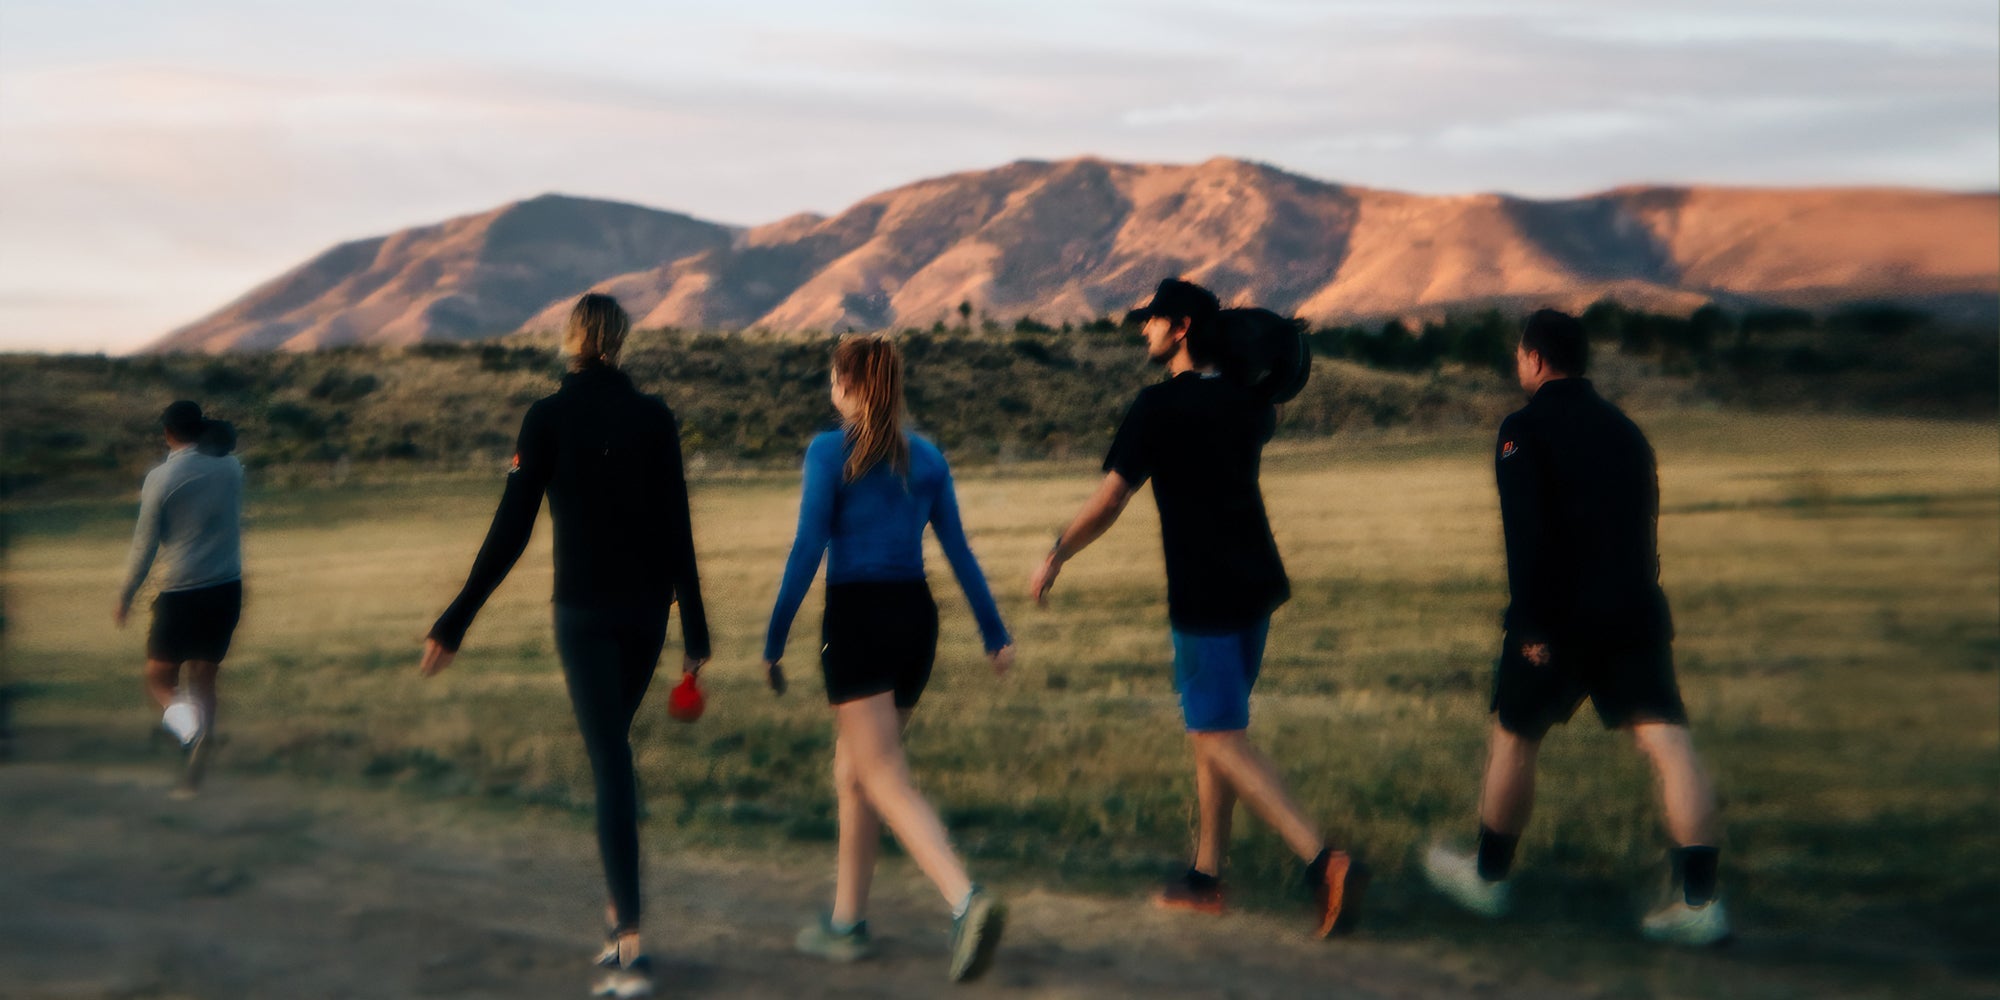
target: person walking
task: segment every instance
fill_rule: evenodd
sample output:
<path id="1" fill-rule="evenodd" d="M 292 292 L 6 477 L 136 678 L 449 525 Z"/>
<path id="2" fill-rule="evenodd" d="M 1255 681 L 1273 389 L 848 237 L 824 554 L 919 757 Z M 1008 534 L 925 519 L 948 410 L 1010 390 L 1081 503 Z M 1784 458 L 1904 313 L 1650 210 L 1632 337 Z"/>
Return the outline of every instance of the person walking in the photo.
<path id="1" fill-rule="evenodd" d="M 865 916 L 882 826 L 886 825 L 952 909 L 948 979 L 961 982 L 979 977 L 990 965 L 1004 926 L 1005 907 L 993 892 L 972 883 L 938 816 L 912 782 L 900 739 L 931 676 L 938 633 L 937 609 L 924 576 L 922 534 L 931 526 L 974 613 L 992 669 L 1004 675 L 1013 660 L 1013 646 L 963 528 L 949 466 L 936 445 L 904 428 L 903 358 L 893 341 L 882 335 L 843 338 L 834 350 L 830 394 L 843 426 L 814 437 L 807 448 L 798 526 L 768 628 L 763 658 L 772 688 L 781 695 L 787 686 L 781 662 L 793 620 L 824 556 L 828 565 L 820 660 L 827 699 L 833 707 L 836 733 L 833 773 L 838 805 L 837 871 L 833 907 L 795 939 L 798 950 L 843 963 L 867 957 L 874 951 Z"/>
<path id="2" fill-rule="evenodd" d="M 197 794 L 212 749 L 219 703 L 217 687 L 219 672 L 240 619 L 243 602 L 241 543 L 244 473 L 240 460 L 228 453 L 235 435 L 225 422 L 206 420 L 198 403 L 182 399 L 166 407 L 160 420 L 169 455 L 144 478 L 136 528 L 113 617 L 118 628 L 126 626 L 134 599 L 161 554 L 165 556 L 146 644 L 145 682 L 148 693 L 163 711 L 162 725 L 178 738 L 187 758 L 184 773 L 173 794 L 183 799 Z"/>
<path id="3" fill-rule="evenodd" d="M 1115 435 L 1098 489 L 1060 536 L 1030 581 L 1030 594 L 1043 606 L 1064 565 L 1112 527 L 1137 489 L 1150 479 L 1159 513 L 1165 558 L 1175 680 L 1193 757 L 1200 817 L 1192 864 L 1154 898 L 1160 906 L 1219 915 L 1225 907 L 1222 875 L 1237 801 L 1275 829 L 1300 859 L 1315 900 L 1313 932 L 1322 938 L 1354 926 L 1368 868 L 1345 851 L 1335 850 L 1290 795 L 1276 768 L 1249 738 L 1249 701 L 1263 658 L 1271 616 L 1289 597 L 1289 584 L 1266 514 L 1258 480 L 1262 448 L 1275 432 L 1274 405 L 1221 370 L 1220 362 L 1235 351 L 1225 342 L 1219 301 L 1211 291 L 1192 283 L 1171 278 L 1160 283 L 1151 301 L 1126 318 L 1141 323 L 1149 360 L 1166 368 L 1169 379 L 1140 391 Z"/>
<path id="4" fill-rule="evenodd" d="M 1642 920 L 1642 933 L 1655 940 L 1694 946 L 1717 944 L 1730 936 L 1729 923 L 1716 889 L 1718 844 L 1714 791 L 1694 749 L 1673 666 L 1671 614 L 1660 580 L 1657 529 L 1660 504 L 1655 454 L 1640 428 L 1585 380 L 1589 345 L 1580 322 L 1565 313 L 1544 309 L 1528 317 L 1516 353 L 1518 380 L 1530 401 L 1502 422 L 1495 457 L 1510 593 L 1502 652 L 1496 667 L 1488 755 L 1480 802 L 1477 848 L 1468 854 L 1433 843 L 1422 861 L 1427 881 L 1469 912 L 1497 918 L 1511 906 L 1507 879 L 1533 804 L 1539 745 L 1551 726 L 1566 722 L 1587 697 L 1605 726 L 1627 731 L 1656 774 L 1671 838 L 1671 898 Z"/>
<path id="5" fill-rule="evenodd" d="M 709 633 L 701 595 L 680 440 L 674 414 L 660 398 L 641 392 L 616 365 L 630 326 L 628 315 L 610 295 L 584 294 L 568 317 L 564 343 L 570 369 L 557 392 L 532 404 L 523 421 L 517 450 L 499 505 L 466 583 L 429 632 L 419 665 L 422 676 L 433 676 L 450 666 L 473 619 L 522 554 L 546 493 L 554 526 L 554 632 L 567 687 L 594 779 L 598 843 L 610 894 L 608 941 L 597 961 L 606 970 L 593 991 L 599 996 L 642 997 L 652 993 L 652 966 L 642 945 L 638 831 L 639 794 L 628 732 L 652 679 L 667 633 L 670 605 L 680 605 L 685 675 L 695 676 L 710 656 Z"/>

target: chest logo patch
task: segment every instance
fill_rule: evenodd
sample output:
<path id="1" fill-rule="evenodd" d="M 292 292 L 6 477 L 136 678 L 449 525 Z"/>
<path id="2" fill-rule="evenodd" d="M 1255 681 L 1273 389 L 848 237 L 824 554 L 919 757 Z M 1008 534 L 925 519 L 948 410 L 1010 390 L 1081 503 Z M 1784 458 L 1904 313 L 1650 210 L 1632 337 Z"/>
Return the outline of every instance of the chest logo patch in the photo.
<path id="1" fill-rule="evenodd" d="M 1518 447 L 1514 441 L 1504 441 L 1501 447 L 1500 454 L 1500 458 L 1504 460 L 1511 457 L 1517 453 Z"/>

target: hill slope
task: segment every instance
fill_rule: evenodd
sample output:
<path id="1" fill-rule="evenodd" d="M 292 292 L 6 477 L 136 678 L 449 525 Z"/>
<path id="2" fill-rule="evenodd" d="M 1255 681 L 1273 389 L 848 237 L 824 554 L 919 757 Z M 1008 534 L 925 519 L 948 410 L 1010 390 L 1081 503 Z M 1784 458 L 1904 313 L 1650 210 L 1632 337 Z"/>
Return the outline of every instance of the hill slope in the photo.
<path id="1" fill-rule="evenodd" d="M 380 239 L 342 245 L 154 346 L 159 349 L 209 351 L 468 338 L 557 327 L 575 295 L 592 288 L 617 295 L 643 327 L 835 330 L 956 324 L 961 302 L 994 319 L 1082 320 L 1121 311 L 1141 299 L 1159 278 L 1177 273 L 1212 286 L 1229 302 L 1260 304 L 1322 323 L 1484 306 L 1582 305 L 1609 296 L 1640 308 L 1686 312 L 1705 302 L 1821 308 L 1858 300 L 1893 299 L 1991 315 L 2000 295 L 2000 195 L 1882 189 L 1625 188 L 1577 199 L 1540 201 L 1498 195 L 1422 196 L 1326 183 L 1255 163 L 1219 158 L 1195 165 L 1135 165 L 1088 159 L 1026 162 L 924 180 L 875 195 L 832 217 L 802 215 L 743 231 L 632 206 L 549 197 Z"/>
<path id="2" fill-rule="evenodd" d="M 202 351 L 282 349 L 303 350 L 352 344 L 400 344 L 480 338 L 517 327 L 552 297 L 566 295 L 605 276 L 730 244 L 735 230 L 682 215 L 613 202 L 547 195 L 482 213 L 380 237 L 342 244 L 252 291 L 216 313 L 165 336 L 152 349 Z"/>

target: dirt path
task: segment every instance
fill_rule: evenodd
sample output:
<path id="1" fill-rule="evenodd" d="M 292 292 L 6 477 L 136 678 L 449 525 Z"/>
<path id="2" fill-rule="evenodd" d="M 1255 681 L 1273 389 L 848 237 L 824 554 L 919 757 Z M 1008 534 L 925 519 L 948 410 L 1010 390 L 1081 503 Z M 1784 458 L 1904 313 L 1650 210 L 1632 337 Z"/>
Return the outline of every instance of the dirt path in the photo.
<path id="1" fill-rule="evenodd" d="M 480 823 L 464 810 L 366 791 L 327 791 L 273 779 L 218 775 L 196 803 L 170 801 L 158 769 L 35 763 L 0 767 L 0 997 L 212 997 L 566 997 L 586 995 L 600 881 L 588 835 L 547 815 Z M 1365 941 L 1310 942 L 1298 924 L 1255 914 L 1206 919 L 1161 914 L 1135 903 L 1002 886 L 1014 909 L 1000 963 L 982 984 L 947 987 L 940 905 L 904 863 L 887 865 L 871 918 L 884 947 L 877 961 L 834 967 L 791 953 L 789 940 L 802 917 L 826 892 L 831 856 L 783 863 L 705 855 L 648 858 L 649 927 L 664 997 L 909 997 L 1009 995 L 1044 997 L 1275 997 L 1551 996 L 1549 985 L 1476 982 L 1422 951 Z"/>

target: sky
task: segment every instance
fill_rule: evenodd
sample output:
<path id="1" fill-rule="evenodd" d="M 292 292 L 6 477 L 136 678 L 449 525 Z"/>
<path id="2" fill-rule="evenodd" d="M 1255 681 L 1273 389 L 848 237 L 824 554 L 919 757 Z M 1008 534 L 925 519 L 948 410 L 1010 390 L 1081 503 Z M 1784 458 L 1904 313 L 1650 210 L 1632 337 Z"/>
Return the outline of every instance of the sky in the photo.
<path id="1" fill-rule="evenodd" d="M 443 0 L 174 0 L 0 0 L 0 350 L 127 351 L 203 315 L 337 242 L 425 224 L 551 191 L 622 200 L 747 226 L 810 210 L 831 214 L 870 194 L 926 177 L 1032 159 L 1093 155 L 1133 162 L 1198 162 L 1217 155 L 1252 159 L 1328 181 L 1426 193 L 1498 192 L 1563 198 L 1630 183 L 1793 185 L 1882 184 L 1988 191 L 2000 186 L 2000 7 L 1989 0 L 1746 0 L 1479 2 L 1436 0 L 1062 0 L 700 4 L 574 0 L 561 5 Z"/>

